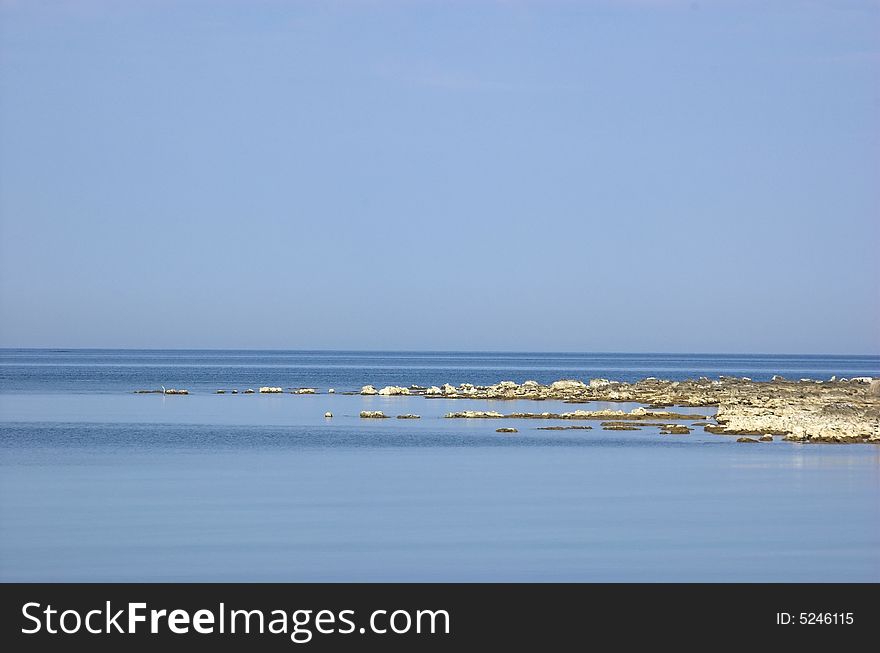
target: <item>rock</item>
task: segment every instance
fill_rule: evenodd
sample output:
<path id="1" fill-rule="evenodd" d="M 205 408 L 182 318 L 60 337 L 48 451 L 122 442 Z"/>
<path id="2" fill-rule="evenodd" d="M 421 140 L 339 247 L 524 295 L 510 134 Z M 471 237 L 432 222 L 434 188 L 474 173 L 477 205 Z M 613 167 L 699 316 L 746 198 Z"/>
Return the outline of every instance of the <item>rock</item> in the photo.
<path id="1" fill-rule="evenodd" d="M 222 389 L 215 391 L 215 394 L 225 394 L 226 391 Z"/>
<path id="2" fill-rule="evenodd" d="M 360 418 L 369 419 L 383 419 L 389 417 L 381 411 L 360 411 Z"/>
<path id="3" fill-rule="evenodd" d="M 640 426 L 634 424 L 618 422 L 605 422 L 601 424 L 603 430 L 612 431 L 635 431 L 642 430 Z"/>
<path id="4" fill-rule="evenodd" d="M 496 432 L 501 433 L 516 433 L 519 431 L 515 428 L 509 427 L 502 427 L 504 428 L 500 428 L 496 429 Z"/>
<path id="5" fill-rule="evenodd" d="M 420 419 L 420 415 L 412 414 L 404 414 L 400 415 L 397 415 L 397 419 Z"/>
<path id="6" fill-rule="evenodd" d="M 786 381 L 785 377 L 778 375 L 773 375 L 772 379 L 770 380 L 773 382 L 784 382 Z"/>
<path id="7" fill-rule="evenodd" d="M 880 390 L 869 376 L 847 381 L 824 382 L 807 379 L 800 383 L 774 374 L 772 382 L 761 382 L 730 376 L 673 381 L 651 378 L 631 383 L 594 379 L 589 386 L 574 380 L 561 380 L 545 386 L 531 379 L 517 386 L 514 381 L 502 381 L 492 386 L 479 386 L 465 383 L 458 387 L 447 384 L 429 387 L 424 392 L 424 397 L 453 399 L 534 400 L 559 400 L 569 403 L 614 402 L 633 402 L 650 408 L 639 408 L 631 412 L 608 410 L 574 411 L 560 414 L 547 412 L 517 413 L 505 416 L 536 419 L 633 421 L 639 423 L 657 422 L 666 425 L 674 422 L 707 423 L 704 427 L 707 432 L 739 436 L 783 435 L 787 439 L 808 442 L 880 442 Z M 661 409 L 656 406 L 715 407 L 717 424 L 704 414 L 672 412 L 673 408 Z M 466 411 L 450 415 L 461 417 L 498 417 L 502 415 L 493 411 Z"/>
<path id="8" fill-rule="evenodd" d="M 505 416 L 499 412 L 491 411 L 463 411 L 461 412 L 451 412 L 446 414 L 444 418 L 466 418 L 470 419 L 479 418 L 502 418 Z"/>
<path id="9" fill-rule="evenodd" d="M 550 391 L 560 391 L 564 392 L 575 391 L 582 391 L 587 388 L 586 384 L 578 380 L 560 380 L 552 383 L 550 386 Z"/>
<path id="10" fill-rule="evenodd" d="M 334 388 L 329 388 L 328 390 L 328 394 L 335 394 L 335 392 L 336 392 Z"/>
<path id="11" fill-rule="evenodd" d="M 327 418 L 332 418 L 333 416 L 332 412 L 328 412 L 330 411 L 326 412 L 325 411 L 324 417 Z"/>
<path id="12" fill-rule="evenodd" d="M 662 427 L 660 433 L 663 434 L 691 434 L 691 429 L 685 425 L 667 424 Z"/>
<path id="13" fill-rule="evenodd" d="M 772 442 L 774 439 L 772 435 L 770 434 L 766 434 L 762 436 L 759 439 L 760 442 Z"/>
<path id="14" fill-rule="evenodd" d="M 389 396 L 409 395 L 411 394 L 409 389 L 405 387 L 393 386 L 387 386 L 378 391 L 378 395 Z"/>
<path id="15" fill-rule="evenodd" d="M 293 393 L 298 394 L 316 394 L 316 390 L 313 388 L 299 388 Z"/>
<path id="16" fill-rule="evenodd" d="M 260 393 L 282 393 L 283 389 L 280 387 L 275 387 L 266 386 L 258 388 Z"/>
<path id="17" fill-rule="evenodd" d="M 870 382 L 868 390 L 868 395 L 876 397 L 880 397 L 880 379 L 875 379 Z"/>
<path id="18" fill-rule="evenodd" d="M 737 438 L 736 442 L 741 443 L 756 443 L 759 441 L 755 439 L 750 437 L 740 437 L 738 438 Z"/>
<path id="19" fill-rule="evenodd" d="M 164 390 L 164 395 L 188 395 L 190 391 L 183 389 L 177 389 L 172 388 Z"/>
<path id="20" fill-rule="evenodd" d="M 254 390 L 249 388 L 243 392 L 246 394 L 254 394 L 255 392 Z"/>
<path id="21" fill-rule="evenodd" d="M 233 389 L 231 392 L 231 394 L 237 394 L 240 392 L 236 389 Z"/>
<path id="22" fill-rule="evenodd" d="M 374 386 L 370 385 L 366 385 L 361 388 L 360 395 L 376 395 L 379 393 Z"/>

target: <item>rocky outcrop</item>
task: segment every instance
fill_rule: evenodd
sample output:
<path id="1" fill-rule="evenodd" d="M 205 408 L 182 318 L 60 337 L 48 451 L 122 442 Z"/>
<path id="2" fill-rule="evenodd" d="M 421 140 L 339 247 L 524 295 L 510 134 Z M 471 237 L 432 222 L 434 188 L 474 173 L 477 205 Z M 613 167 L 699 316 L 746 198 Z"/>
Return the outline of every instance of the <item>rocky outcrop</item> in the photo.
<path id="1" fill-rule="evenodd" d="M 721 429 L 712 431 L 734 435 L 784 435 L 786 440 L 795 441 L 834 442 L 840 443 L 855 442 L 880 442 L 880 403 L 873 405 L 859 405 L 849 402 L 829 403 L 808 395 L 791 401 L 769 400 L 760 405 L 726 403 L 719 406 L 716 418 Z"/>
<path id="2" fill-rule="evenodd" d="M 444 418 L 460 418 L 473 419 L 496 418 L 503 418 L 504 415 L 495 411 L 464 411 L 460 412 L 451 412 L 446 414 Z"/>
<path id="3" fill-rule="evenodd" d="M 279 387 L 264 386 L 259 388 L 259 392 L 265 394 L 269 394 L 282 393 L 284 388 Z"/>
<path id="4" fill-rule="evenodd" d="M 501 433 L 516 433 L 519 431 L 515 428 L 509 427 L 504 427 L 496 429 L 496 432 Z"/>
<path id="5" fill-rule="evenodd" d="M 620 411 L 576 411 L 569 413 L 522 413 L 507 416 L 542 419 L 663 420 L 704 420 L 711 416 L 660 410 L 669 406 L 718 407 L 719 424 L 704 426 L 707 432 L 734 435 L 784 435 L 791 440 L 823 442 L 880 442 L 880 380 L 871 377 L 843 378 L 821 381 L 809 379 L 790 380 L 776 374 L 770 382 L 756 382 L 747 377 L 723 376 L 713 380 L 706 377 L 681 381 L 669 381 L 650 377 L 634 383 L 618 382 L 606 379 L 593 379 L 588 382 L 568 379 L 544 385 L 532 380 L 519 384 L 506 380 L 486 387 L 468 384 L 435 386 L 410 391 L 428 398 L 514 400 L 559 400 L 569 403 L 612 402 L 635 402 L 651 407 L 627 413 Z M 467 411 L 453 415 L 471 418 L 502 415 L 493 411 Z"/>
<path id="6" fill-rule="evenodd" d="M 378 395 L 387 396 L 394 396 L 411 395 L 409 388 L 396 386 L 387 386 L 378 391 Z"/>
<path id="7" fill-rule="evenodd" d="M 360 395 L 376 395 L 379 393 L 374 386 L 370 385 L 366 385 L 361 388 Z"/>
<path id="8" fill-rule="evenodd" d="M 316 389 L 314 388 L 299 388 L 292 391 L 293 394 L 316 394 Z"/>
<path id="9" fill-rule="evenodd" d="M 587 389 L 587 385 L 581 381 L 575 380 L 560 380 L 552 383 L 550 386 L 550 391 L 563 393 L 574 392 L 581 392 Z"/>
<path id="10" fill-rule="evenodd" d="M 388 417 L 383 411 L 360 411 L 360 418 L 367 419 L 384 419 Z"/>

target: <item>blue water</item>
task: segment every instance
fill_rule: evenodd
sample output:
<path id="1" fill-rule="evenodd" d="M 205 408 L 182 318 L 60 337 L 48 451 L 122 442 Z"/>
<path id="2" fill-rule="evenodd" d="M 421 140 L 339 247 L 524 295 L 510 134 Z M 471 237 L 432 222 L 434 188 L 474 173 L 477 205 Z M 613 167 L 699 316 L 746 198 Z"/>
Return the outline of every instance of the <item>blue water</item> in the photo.
<path id="1" fill-rule="evenodd" d="M 335 387 L 341 390 L 358 389 L 369 382 L 375 385 L 434 385 L 468 383 L 487 385 L 503 380 L 551 382 L 563 378 L 605 378 L 629 382 L 650 376 L 674 380 L 718 375 L 747 376 L 756 380 L 768 380 L 775 374 L 797 379 L 880 375 L 880 356 L 772 356 L 681 354 L 478 353 L 257 351 L 149 350 L 0 350 L 0 392 L 34 391 L 45 392 L 116 392 L 145 387 L 181 387 L 198 390 L 269 385 L 288 387 Z"/>
<path id="2" fill-rule="evenodd" d="M 472 383 L 600 377 L 633 380 L 649 375 L 673 379 L 724 374 L 762 379 L 778 373 L 791 377 L 880 376 L 878 357 L 307 352 L 86 351 L 0 350 L 0 580 L 248 580 L 767 581 L 879 581 L 880 573 L 880 448 L 870 445 L 737 444 L 733 438 L 696 431 L 689 435 L 661 436 L 655 428 L 631 432 L 579 431 L 540 431 L 552 422 L 442 419 L 448 410 L 557 411 L 572 408 L 558 402 L 498 402 L 328 395 L 325 389 L 352 390 L 362 385 Z M 318 395 L 214 395 L 213 390 L 264 386 L 317 387 Z M 421 420 L 360 420 L 359 410 L 421 414 Z M 163 386 L 189 388 L 191 396 L 134 395 L 133 389 Z M 599 404 L 577 408 L 632 408 L 634 404 Z M 518 427 L 515 436 L 495 433 L 500 425 Z"/>

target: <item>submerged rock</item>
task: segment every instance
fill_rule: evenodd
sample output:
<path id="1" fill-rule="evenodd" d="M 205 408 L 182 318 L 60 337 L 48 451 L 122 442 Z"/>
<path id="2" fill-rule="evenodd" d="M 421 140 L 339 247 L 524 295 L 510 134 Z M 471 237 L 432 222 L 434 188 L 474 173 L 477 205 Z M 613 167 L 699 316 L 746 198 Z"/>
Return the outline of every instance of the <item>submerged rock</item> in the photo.
<path id="1" fill-rule="evenodd" d="M 756 443 L 760 442 L 756 439 L 749 437 L 741 437 L 737 438 L 736 442 L 741 443 Z"/>
<path id="2" fill-rule="evenodd" d="M 420 419 L 421 417 L 420 415 L 412 414 L 400 414 L 402 415 L 397 415 L 397 419 Z"/>
<path id="3" fill-rule="evenodd" d="M 504 427 L 496 429 L 496 432 L 501 433 L 516 433 L 519 431 L 515 428 L 511 427 Z"/>
<path id="4" fill-rule="evenodd" d="M 660 433 L 665 435 L 670 434 L 691 434 L 691 429 L 685 425 L 667 424 L 662 427 Z"/>
<path id="5" fill-rule="evenodd" d="M 633 424 L 627 423 L 602 423 L 602 429 L 608 431 L 637 431 L 641 430 L 641 427 Z"/>

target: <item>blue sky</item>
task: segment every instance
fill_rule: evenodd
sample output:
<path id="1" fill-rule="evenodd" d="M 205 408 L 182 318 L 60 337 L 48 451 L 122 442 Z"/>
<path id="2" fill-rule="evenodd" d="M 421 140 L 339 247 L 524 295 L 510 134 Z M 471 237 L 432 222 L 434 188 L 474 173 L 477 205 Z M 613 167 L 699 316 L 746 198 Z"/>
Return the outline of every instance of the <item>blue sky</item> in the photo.
<path id="1" fill-rule="evenodd" d="M 184 347 L 879 353 L 880 344 L 880 3 L 871 1 L 683 2 L 656 0 L 561 2 L 373 2 L 2 2 L 0 19 L 0 346 Z"/>

